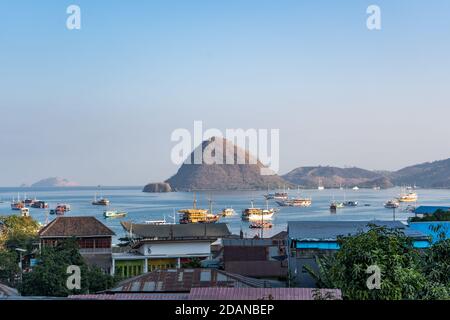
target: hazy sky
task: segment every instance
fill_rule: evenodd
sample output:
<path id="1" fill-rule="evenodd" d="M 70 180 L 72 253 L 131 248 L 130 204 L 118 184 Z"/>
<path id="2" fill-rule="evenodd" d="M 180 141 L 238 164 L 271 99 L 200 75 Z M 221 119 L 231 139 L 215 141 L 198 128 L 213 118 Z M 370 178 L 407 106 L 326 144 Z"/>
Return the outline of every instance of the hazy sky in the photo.
<path id="1" fill-rule="evenodd" d="M 407 165 L 450 157 L 450 0 L 331 1 L 271 0 L 203 0 L 103 1 L 81 0 L 61 1 L 0 1 L 0 186 L 15 186 L 51 176 L 61 176 L 86 185 L 140 185 L 169 178 L 178 168 L 170 161 L 170 150 L 176 144 L 169 139 L 175 128 L 192 129 L 194 120 L 203 120 L 205 128 L 280 128 L 281 174 L 301 165 L 319 165 L 358 166 L 370 169 L 398 169 Z M 371 3 L 381 6 L 382 31 L 369 31 L 366 27 L 366 9 Z M 81 7 L 81 30 L 67 30 L 66 25 L 66 7 L 74 3 Z"/>

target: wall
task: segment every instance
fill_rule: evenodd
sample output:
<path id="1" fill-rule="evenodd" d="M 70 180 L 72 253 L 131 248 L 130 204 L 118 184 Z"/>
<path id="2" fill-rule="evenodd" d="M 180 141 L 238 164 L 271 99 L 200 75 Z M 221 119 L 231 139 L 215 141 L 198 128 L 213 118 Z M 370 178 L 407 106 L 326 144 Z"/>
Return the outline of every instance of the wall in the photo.
<path id="1" fill-rule="evenodd" d="M 139 252 L 143 255 L 147 257 L 171 257 L 196 256 L 202 256 L 206 257 L 211 255 L 210 241 L 177 242 L 165 241 L 166 242 L 145 243 L 139 248 Z"/>

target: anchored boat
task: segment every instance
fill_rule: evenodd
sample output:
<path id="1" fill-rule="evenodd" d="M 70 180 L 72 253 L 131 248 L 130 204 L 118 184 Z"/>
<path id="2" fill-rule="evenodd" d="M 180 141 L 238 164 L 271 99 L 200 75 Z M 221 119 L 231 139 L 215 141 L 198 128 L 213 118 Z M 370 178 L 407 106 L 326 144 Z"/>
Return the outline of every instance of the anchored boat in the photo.
<path id="1" fill-rule="evenodd" d="M 212 213 L 212 202 L 210 199 L 210 210 L 204 209 L 198 209 L 196 206 L 197 203 L 195 194 L 194 192 L 193 208 L 179 210 L 178 212 L 182 214 L 180 218 L 180 224 L 197 223 L 214 223 L 218 221 L 220 217 Z"/>
<path id="2" fill-rule="evenodd" d="M 104 217 L 107 218 L 118 218 L 127 216 L 127 212 L 116 211 L 114 210 L 110 210 L 108 211 L 104 211 Z"/>
<path id="3" fill-rule="evenodd" d="M 224 208 L 221 213 L 222 216 L 225 217 L 230 216 L 234 216 L 236 213 L 234 209 L 232 208 Z"/>
<path id="4" fill-rule="evenodd" d="M 417 193 L 413 192 L 406 192 L 408 193 L 404 193 L 400 194 L 399 198 L 398 199 L 399 202 L 417 202 L 418 198 L 418 197 Z"/>
<path id="5" fill-rule="evenodd" d="M 274 208 L 269 209 L 268 206 L 267 201 L 266 199 L 266 204 L 267 208 L 266 209 L 256 208 L 254 207 L 253 200 L 251 202 L 251 207 L 243 210 L 242 213 L 242 218 L 243 220 L 252 221 L 258 221 L 256 222 L 273 219 L 272 218 L 274 214 L 275 212 Z"/>
<path id="6" fill-rule="evenodd" d="M 395 209 L 399 207 L 400 205 L 398 201 L 394 199 L 395 200 L 390 200 L 385 203 L 384 206 L 386 208 L 391 209 Z"/>

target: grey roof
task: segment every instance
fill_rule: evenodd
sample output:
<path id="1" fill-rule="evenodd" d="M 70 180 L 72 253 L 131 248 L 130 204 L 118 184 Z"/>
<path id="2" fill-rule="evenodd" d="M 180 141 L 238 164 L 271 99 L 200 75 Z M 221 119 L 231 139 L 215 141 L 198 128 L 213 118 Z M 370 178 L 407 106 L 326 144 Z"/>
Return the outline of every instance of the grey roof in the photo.
<path id="1" fill-rule="evenodd" d="M 216 239 L 229 236 L 231 234 L 226 224 L 224 223 L 198 224 L 171 224 L 163 225 L 141 224 L 132 224 L 129 222 L 122 222 L 121 225 L 127 232 L 132 232 L 137 237 L 144 239 L 176 240 L 181 239 Z"/>
<path id="2" fill-rule="evenodd" d="M 384 226 L 388 228 L 402 230 L 406 236 L 413 238 L 426 238 L 425 234 L 419 231 L 411 229 L 406 225 L 399 221 L 377 221 L 372 221 L 292 221 L 288 222 L 288 236 L 290 239 L 315 241 L 320 240 L 325 241 L 332 241 L 336 240 L 338 236 L 344 236 L 353 235 L 361 231 L 368 231 L 368 224 L 374 224 L 378 226 Z"/>

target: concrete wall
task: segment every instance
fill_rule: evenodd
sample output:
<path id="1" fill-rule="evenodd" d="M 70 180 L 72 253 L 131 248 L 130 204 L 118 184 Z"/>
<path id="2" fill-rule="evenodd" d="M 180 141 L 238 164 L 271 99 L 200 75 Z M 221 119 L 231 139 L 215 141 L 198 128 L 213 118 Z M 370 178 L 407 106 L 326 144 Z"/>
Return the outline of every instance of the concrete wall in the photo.
<path id="1" fill-rule="evenodd" d="M 139 248 L 139 252 L 143 255 L 147 257 L 173 257 L 196 256 L 210 256 L 211 252 L 211 247 L 209 241 L 181 242 L 173 242 L 168 241 L 164 242 L 146 243 Z"/>

